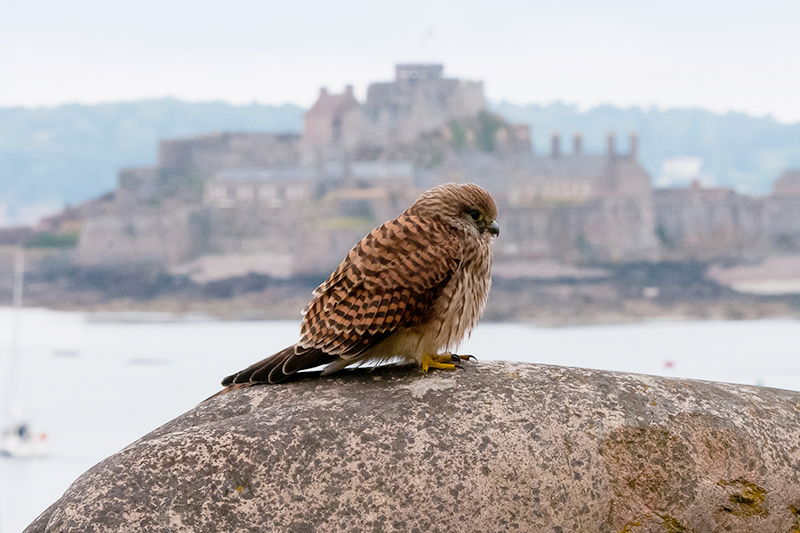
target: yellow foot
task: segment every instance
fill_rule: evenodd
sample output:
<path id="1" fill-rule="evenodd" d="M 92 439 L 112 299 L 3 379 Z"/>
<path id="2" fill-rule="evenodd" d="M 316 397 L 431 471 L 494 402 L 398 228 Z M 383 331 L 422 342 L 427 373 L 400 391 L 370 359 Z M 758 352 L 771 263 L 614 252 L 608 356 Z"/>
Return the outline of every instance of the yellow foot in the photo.
<path id="1" fill-rule="evenodd" d="M 441 354 L 423 355 L 421 362 L 422 372 L 426 374 L 429 368 L 452 370 L 456 369 L 456 364 L 453 363 L 461 359 L 467 360 L 470 356 L 455 356 L 448 352 L 446 352 Z"/>

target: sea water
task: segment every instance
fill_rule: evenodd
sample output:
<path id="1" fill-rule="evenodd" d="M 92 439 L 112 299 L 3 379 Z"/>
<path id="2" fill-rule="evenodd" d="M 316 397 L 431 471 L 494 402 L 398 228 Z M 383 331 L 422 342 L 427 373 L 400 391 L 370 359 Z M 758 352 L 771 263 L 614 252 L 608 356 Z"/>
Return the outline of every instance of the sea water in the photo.
<path id="1" fill-rule="evenodd" d="M 46 433 L 48 450 L 46 457 L 24 460 L 0 457 L 0 533 L 19 532 L 59 497 L 70 484 L 89 467 L 219 391 L 219 379 L 297 341 L 299 322 L 219 322 L 202 320 L 174 321 L 170 315 L 152 315 L 153 322 L 146 322 L 148 315 L 124 315 L 129 322 L 121 323 L 93 320 L 93 315 L 26 309 L 21 312 L 19 380 L 15 403 L 31 422 L 33 433 Z M 477 356 L 481 360 L 512 360 L 752 384 L 800 390 L 800 320 L 767 320 L 718 322 L 664 322 L 552 328 L 523 324 L 481 324 L 459 351 Z M 0 387 L 6 386 L 13 309 L 0 308 Z"/>

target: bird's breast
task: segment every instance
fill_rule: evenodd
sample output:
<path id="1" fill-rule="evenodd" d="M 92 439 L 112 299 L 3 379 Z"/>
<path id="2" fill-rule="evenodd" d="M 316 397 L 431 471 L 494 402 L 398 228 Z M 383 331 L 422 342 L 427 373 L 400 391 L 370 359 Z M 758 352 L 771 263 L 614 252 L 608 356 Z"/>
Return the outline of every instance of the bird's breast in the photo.
<path id="1" fill-rule="evenodd" d="M 455 349 L 477 324 L 486 304 L 491 284 L 490 272 L 492 259 L 491 250 L 488 244 L 478 240 L 467 250 L 458 268 L 442 292 L 442 295 L 436 303 L 436 316 L 435 320 L 438 324 L 437 339 L 436 343 L 439 351 Z"/>

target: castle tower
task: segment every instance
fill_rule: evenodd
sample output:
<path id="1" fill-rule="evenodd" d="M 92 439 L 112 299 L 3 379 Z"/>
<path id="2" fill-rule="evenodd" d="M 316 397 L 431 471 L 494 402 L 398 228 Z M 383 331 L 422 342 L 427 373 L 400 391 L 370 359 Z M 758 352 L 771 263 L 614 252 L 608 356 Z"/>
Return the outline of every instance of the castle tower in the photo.
<path id="1" fill-rule="evenodd" d="M 444 77 L 444 67 L 439 64 L 403 64 L 395 66 L 395 81 L 373 83 L 368 87 L 366 101 L 363 108 L 363 129 L 362 140 L 365 144 L 384 145 L 413 142 L 423 133 L 439 131 L 453 120 L 472 119 L 487 108 L 482 83 Z"/>
<path id="2" fill-rule="evenodd" d="M 340 146 L 347 143 L 357 132 L 351 131 L 353 127 L 348 128 L 354 111 L 358 110 L 362 106 L 354 97 L 352 85 L 348 85 L 342 94 L 330 94 L 326 88 L 322 86 L 317 102 L 304 114 L 304 126 L 302 136 L 303 144 L 314 146 L 323 145 Z"/>
<path id="3" fill-rule="evenodd" d="M 444 67 L 440 64 L 397 64 L 395 70 L 397 81 L 406 80 L 413 82 L 420 80 L 426 80 L 441 79 L 443 74 Z"/>

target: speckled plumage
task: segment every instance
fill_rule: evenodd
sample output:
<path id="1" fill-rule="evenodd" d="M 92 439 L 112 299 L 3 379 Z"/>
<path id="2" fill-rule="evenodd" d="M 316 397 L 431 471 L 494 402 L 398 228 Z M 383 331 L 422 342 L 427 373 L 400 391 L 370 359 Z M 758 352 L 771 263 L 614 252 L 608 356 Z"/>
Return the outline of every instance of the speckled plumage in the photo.
<path id="1" fill-rule="evenodd" d="M 478 185 L 448 183 L 427 191 L 408 209 L 396 219 L 385 223 L 373 230 L 357 244 L 330 277 L 314 291 L 314 297 L 304 310 L 300 342 L 222 380 L 223 385 L 266 382 L 276 383 L 301 370 L 327 364 L 324 373 L 329 373 L 354 363 L 398 358 L 424 365 L 423 359 L 455 348 L 477 323 L 485 305 L 490 289 L 491 241 L 498 233 L 496 204 L 489 193 Z"/>

